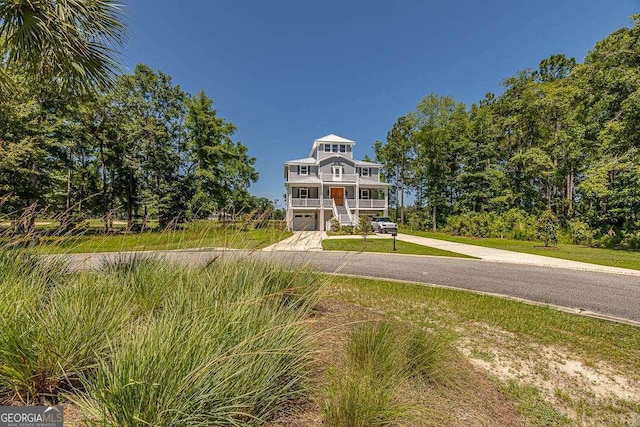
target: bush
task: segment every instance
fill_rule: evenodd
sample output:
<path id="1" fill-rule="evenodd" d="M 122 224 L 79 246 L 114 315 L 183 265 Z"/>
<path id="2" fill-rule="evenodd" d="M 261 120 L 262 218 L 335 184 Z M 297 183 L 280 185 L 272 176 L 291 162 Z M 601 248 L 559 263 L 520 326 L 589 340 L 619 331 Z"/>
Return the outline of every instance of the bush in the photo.
<path id="1" fill-rule="evenodd" d="M 536 218 L 527 214 L 526 212 L 516 209 L 512 209 L 501 214 L 497 214 L 490 212 L 484 212 L 478 213 L 470 212 L 459 215 L 449 216 L 443 230 L 454 235 L 484 238 L 511 238 L 519 240 L 531 240 L 535 238 L 536 234 Z"/>
<path id="2" fill-rule="evenodd" d="M 408 226 L 414 230 L 421 230 L 423 231 L 432 229 L 432 217 L 426 212 L 422 210 L 418 210 L 414 209 L 414 210 L 409 211 L 405 214 L 405 218 Z"/>
<path id="3" fill-rule="evenodd" d="M 340 230 L 340 224 L 338 218 L 334 217 L 332 217 L 330 221 L 330 231 L 333 232 L 339 232 Z"/>
<path id="4" fill-rule="evenodd" d="M 512 208 L 501 215 L 505 225 L 505 229 L 510 238 L 518 240 L 532 240 L 536 238 L 537 229 L 536 225 L 538 219 L 534 216 L 529 214 L 522 210 Z"/>
<path id="5" fill-rule="evenodd" d="M 340 226 L 339 231 L 340 233 L 345 234 L 353 234 L 354 232 L 354 227 L 350 226 Z"/>
<path id="6" fill-rule="evenodd" d="M 549 246 L 550 242 L 557 246 L 558 220 L 557 218 L 551 211 L 547 211 L 539 218 L 537 232 L 537 237 L 544 242 L 544 246 Z"/>
<path id="7" fill-rule="evenodd" d="M 584 222 L 577 219 L 571 219 L 568 223 L 569 232 L 572 244 L 589 246 L 593 243 L 594 236 L 594 232 L 590 228 L 588 224 Z"/>
<path id="8" fill-rule="evenodd" d="M 373 230 L 370 217 L 365 215 L 361 215 L 359 218 L 358 226 L 356 228 L 355 233 L 358 234 L 362 234 L 366 240 L 366 235 L 371 233 L 374 231 Z"/>

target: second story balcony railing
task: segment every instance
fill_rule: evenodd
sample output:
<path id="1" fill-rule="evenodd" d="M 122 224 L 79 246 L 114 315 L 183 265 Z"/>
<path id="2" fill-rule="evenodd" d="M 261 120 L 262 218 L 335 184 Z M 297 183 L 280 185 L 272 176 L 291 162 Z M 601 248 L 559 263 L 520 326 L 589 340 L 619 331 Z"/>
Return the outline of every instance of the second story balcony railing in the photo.
<path id="1" fill-rule="evenodd" d="M 377 175 L 364 177 L 354 174 L 343 174 L 321 173 L 317 174 L 313 173 L 309 173 L 308 175 L 304 175 L 290 174 L 287 178 L 287 182 L 294 183 L 298 182 L 311 183 L 317 183 L 318 181 L 329 182 L 345 182 L 352 183 L 359 182 L 364 185 L 369 184 L 375 184 L 383 182 L 379 180 Z"/>
<path id="2" fill-rule="evenodd" d="M 320 179 L 325 182 L 355 182 L 359 179 L 357 174 L 340 174 L 324 173 L 320 173 Z"/>

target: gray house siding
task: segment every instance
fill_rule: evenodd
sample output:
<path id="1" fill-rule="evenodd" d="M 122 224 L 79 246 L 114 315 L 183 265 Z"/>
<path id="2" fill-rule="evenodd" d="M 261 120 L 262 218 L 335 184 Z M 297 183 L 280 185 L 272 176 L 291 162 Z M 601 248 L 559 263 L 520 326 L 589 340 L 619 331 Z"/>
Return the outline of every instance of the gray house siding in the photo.
<path id="1" fill-rule="evenodd" d="M 348 158 L 353 159 L 353 149 L 352 145 L 346 144 L 320 144 L 315 150 L 317 150 L 317 159 L 320 160 L 330 157 L 336 154 L 340 154 Z M 330 145 L 328 146 L 337 145 L 338 152 L 325 152 L 324 145 Z M 345 152 L 340 152 L 340 145 L 346 145 Z"/>
<path id="2" fill-rule="evenodd" d="M 332 166 L 337 165 L 343 167 L 343 174 L 355 174 L 355 169 L 353 161 L 350 161 L 341 157 L 335 157 L 331 156 L 333 157 L 326 158 L 320 161 L 319 171 L 322 173 L 332 174 Z"/>
<path id="3" fill-rule="evenodd" d="M 300 198 L 300 189 L 303 188 L 307 188 L 308 190 L 308 197 L 306 198 L 311 198 L 315 199 L 319 198 L 319 188 L 317 187 L 294 187 L 293 189 L 292 187 L 293 194 L 293 198 Z"/>

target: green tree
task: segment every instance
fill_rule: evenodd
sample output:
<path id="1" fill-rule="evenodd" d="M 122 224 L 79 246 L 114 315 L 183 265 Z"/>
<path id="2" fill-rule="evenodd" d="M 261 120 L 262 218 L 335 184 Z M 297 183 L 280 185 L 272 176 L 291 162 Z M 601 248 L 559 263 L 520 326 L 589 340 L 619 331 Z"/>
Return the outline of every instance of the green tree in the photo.
<path id="1" fill-rule="evenodd" d="M 432 230 L 436 232 L 438 222 L 446 217 L 447 211 L 454 204 L 455 192 L 454 184 L 459 170 L 459 158 L 465 143 L 467 128 L 465 106 L 450 97 L 432 94 L 422 99 L 418 105 L 415 113 L 416 129 L 413 136 L 415 141 L 417 154 L 414 168 L 417 203 L 419 207 L 426 206 L 431 213 Z"/>
<path id="2" fill-rule="evenodd" d="M 391 194 L 395 193 L 396 211 L 396 217 L 403 225 L 405 221 L 404 214 L 404 199 L 408 184 L 412 181 L 414 174 L 413 166 L 415 158 L 415 148 L 412 135 L 414 131 L 415 123 L 414 117 L 410 115 L 406 115 L 399 118 L 394 124 L 392 128 L 387 134 L 386 145 L 377 140 L 374 146 L 376 160 L 383 164 L 383 172 L 387 181 L 393 185 Z"/>
<path id="3" fill-rule="evenodd" d="M 133 74 L 119 77 L 112 99 L 112 104 L 116 115 L 127 118 L 121 122 L 120 134 L 123 136 L 113 151 L 120 160 L 116 170 L 115 186 L 116 194 L 120 195 L 127 212 L 127 218 L 131 227 L 135 216 L 142 216 L 144 224 L 152 213 L 156 214 L 162 227 L 166 226 L 180 214 L 184 193 L 183 175 L 180 169 L 181 161 L 181 153 L 185 150 L 183 134 L 184 103 L 185 95 L 179 86 L 174 86 L 171 77 L 161 72 L 155 72 L 146 65 L 138 64 Z"/>
<path id="4" fill-rule="evenodd" d="M 247 147 L 239 143 L 234 143 L 231 138 L 236 130 L 234 125 L 217 116 L 217 111 L 212 108 L 214 102 L 202 91 L 195 96 L 188 98 L 186 102 L 187 113 L 186 114 L 187 146 L 189 154 L 189 171 L 194 177 L 194 189 L 192 198 L 190 202 L 190 210 L 195 216 L 204 217 L 208 216 L 213 210 L 220 209 L 240 203 L 246 198 L 249 185 L 258 179 L 258 175 L 254 168 L 255 158 L 249 156 Z"/>
<path id="5" fill-rule="evenodd" d="M 82 93 L 110 87 L 118 71 L 117 53 L 115 49 L 121 46 L 125 39 L 125 29 L 122 2 L 111 0 L 7 0 L 0 3 L 0 57 L 5 59 L 5 65 L 20 68 L 33 83 L 55 82 L 58 88 L 75 93 Z M 4 69 L 1 77 L 4 84 L 17 84 Z"/>
<path id="6" fill-rule="evenodd" d="M 506 206 L 505 190 L 506 186 L 506 177 L 504 167 L 505 162 L 499 147 L 499 129 L 491 101 L 486 98 L 486 102 L 479 105 L 473 104 L 469 112 L 469 138 L 462 154 L 461 165 L 461 171 L 457 179 L 458 192 L 457 207 L 457 212 L 481 212 L 489 210 L 503 211 Z"/>

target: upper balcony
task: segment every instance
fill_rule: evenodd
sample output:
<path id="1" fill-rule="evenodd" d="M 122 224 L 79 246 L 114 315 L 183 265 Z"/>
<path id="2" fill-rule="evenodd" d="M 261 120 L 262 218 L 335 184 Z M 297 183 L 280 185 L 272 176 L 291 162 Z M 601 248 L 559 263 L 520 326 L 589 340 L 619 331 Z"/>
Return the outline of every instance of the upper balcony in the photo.
<path id="1" fill-rule="evenodd" d="M 386 185 L 386 183 L 378 180 L 378 176 L 360 176 L 356 174 L 343 174 L 321 173 L 317 174 L 313 173 L 309 173 L 308 175 L 304 175 L 290 174 L 286 183 L 313 184 L 319 185 L 322 182 L 329 182 L 334 183 L 338 182 L 347 183 L 354 183 L 374 185 Z"/>
<path id="2" fill-rule="evenodd" d="M 359 180 L 359 176 L 356 174 L 340 174 L 324 173 L 320 173 L 320 179 L 325 182 L 356 182 Z"/>

